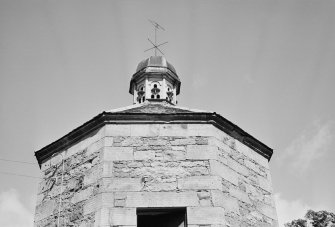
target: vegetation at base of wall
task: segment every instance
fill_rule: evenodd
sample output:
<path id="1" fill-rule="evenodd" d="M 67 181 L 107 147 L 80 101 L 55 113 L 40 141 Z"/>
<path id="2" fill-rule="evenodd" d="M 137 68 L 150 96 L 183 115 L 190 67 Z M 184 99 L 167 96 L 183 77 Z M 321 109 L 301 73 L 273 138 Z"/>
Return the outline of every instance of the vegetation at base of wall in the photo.
<path id="1" fill-rule="evenodd" d="M 308 210 L 306 214 L 304 219 L 298 219 L 285 224 L 285 227 L 335 227 L 335 214 L 327 211 L 318 211 Z"/>

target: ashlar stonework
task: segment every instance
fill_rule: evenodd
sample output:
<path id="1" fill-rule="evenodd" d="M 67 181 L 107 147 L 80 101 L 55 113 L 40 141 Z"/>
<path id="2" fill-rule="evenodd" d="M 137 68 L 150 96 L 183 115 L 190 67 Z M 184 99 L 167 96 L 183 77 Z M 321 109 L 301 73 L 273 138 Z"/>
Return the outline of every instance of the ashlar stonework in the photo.
<path id="1" fill-rule="evenodd" d="M 139 124 L 128 124 L 126 125 L 106 125 L 88 136 L 83 140 L 51 158 L 42 164 L 42 169 L 44 176 L 40 184 L 36 209 L 35 226 L 55 226 L 58 221 L 58 211 L 61 226 L 136 226 L 136 208 L 151 207 L 187 207 L 187 226 L 276 226 L 276 213 L 273 199 L 268 162 L 264 158 L 243 144 L 212 125 L 202 124 L 176 124 L 172 125 L 158 124 L 143 125 Z M 142 132 L 141 137 L 136 133 L 132 137 L 132 132 Z"/>

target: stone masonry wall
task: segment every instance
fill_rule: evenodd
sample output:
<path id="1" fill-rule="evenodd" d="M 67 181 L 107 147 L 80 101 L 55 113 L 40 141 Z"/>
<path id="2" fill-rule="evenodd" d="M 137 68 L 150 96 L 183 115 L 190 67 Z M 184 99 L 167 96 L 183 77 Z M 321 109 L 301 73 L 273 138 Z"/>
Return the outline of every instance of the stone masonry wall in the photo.
<path id="1" fill-rule="evenodd" d="M 272 189 L 268 161 L 257 153 L 213 126 L 209 124 L 135 124 L 133 125 L 107 125 L 84 140 L 46 162 L 42 166 L 44 177 L 40 184 L 35 219 L 35 226 L 57 226 L 59 210 L 61 226 L 78 226 L 82 227 L 97 226 L 136 226 L 136 207 L 187 207 L 187 222 L 189 227 L 258 226 L 277 226 L 277 218 L 272 193 Z M 63 187 L 61 186 L 62 170 L 62 154 L 64 159 Z"/>

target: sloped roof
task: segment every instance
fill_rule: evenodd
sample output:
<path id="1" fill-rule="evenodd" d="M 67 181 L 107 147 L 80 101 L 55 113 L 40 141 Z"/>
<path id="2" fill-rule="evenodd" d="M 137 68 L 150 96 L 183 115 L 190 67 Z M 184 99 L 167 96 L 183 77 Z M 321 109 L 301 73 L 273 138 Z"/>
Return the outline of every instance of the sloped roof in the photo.
<path id="1" fill-rule="evenodd" d="M 160 113 L 164 114 L 179 113 L 203 112 L 207 112 L 208 111 L 204 111 L 195 109 L 191 109 L 172 105 L 164 101 L 163 102 L 159 101 L 156 102 L 155 103 L 153 99 L 152 101 L 143 103 L 141 104 L 137 104 L 126 107 L 121 108 L 108 111 L 108 112 L 115 113 L 117 112 L 122 113 Z"/>
<path id="2" fill-rule="evenodd" d="M 73 145 L 95 130 L 100 128 L 107 124 L 116 124 L 119 122 L 132 124 L 143 123 L 164 123 L 164 122 L 172 124 L 192 123 L 211 124 L 253 149 L 253 150 L 269 160 L 273 154 L 273 150 L 234 124 L 215 112 L 211 112 L 174 106 L 166 102 L 146 102 L 142 104 L 137 104 L 130 106 L 103 112 L 56 141 L 35 152 L 35 155 L 40 165 L 46 160 L 48 160 L 53 154 L 61 151 Z"/>

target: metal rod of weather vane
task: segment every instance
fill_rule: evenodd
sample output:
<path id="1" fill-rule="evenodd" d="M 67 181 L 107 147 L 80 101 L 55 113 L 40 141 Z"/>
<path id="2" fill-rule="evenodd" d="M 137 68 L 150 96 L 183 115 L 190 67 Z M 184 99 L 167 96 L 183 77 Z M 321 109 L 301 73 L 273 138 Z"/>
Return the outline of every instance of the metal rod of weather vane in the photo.
<path id="1" fill-rule="evenodd" d="M 157 31 L 157 27 L 155 25 L 155 56 L 157 56 L 157 47 L 156 49 L 157 45 L 157 34 L 156 36 Z"/>

